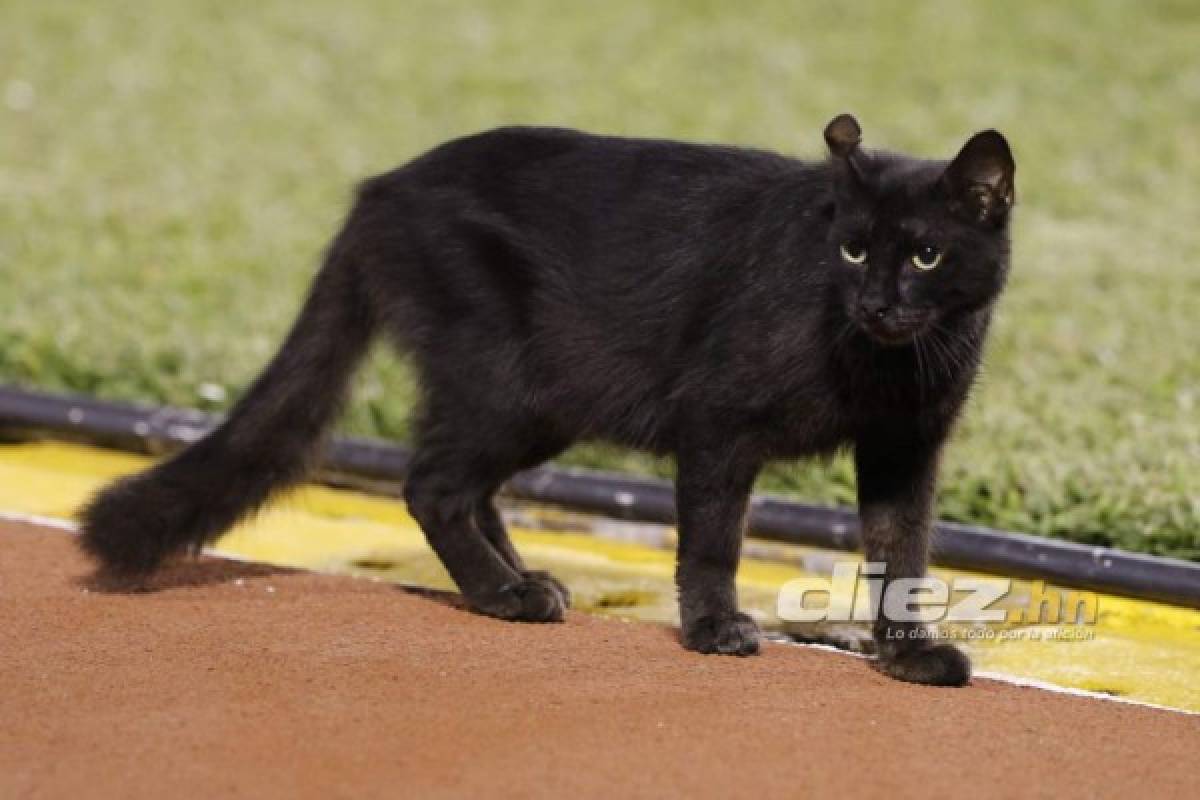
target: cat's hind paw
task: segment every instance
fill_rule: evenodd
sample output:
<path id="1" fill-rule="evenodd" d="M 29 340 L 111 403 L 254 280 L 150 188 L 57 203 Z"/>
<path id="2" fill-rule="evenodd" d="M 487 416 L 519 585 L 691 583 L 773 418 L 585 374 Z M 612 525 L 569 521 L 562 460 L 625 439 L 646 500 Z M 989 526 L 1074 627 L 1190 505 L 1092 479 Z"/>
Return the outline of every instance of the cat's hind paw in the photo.
<path id="1" fill-rule="evenodd" d="M 569 590 L 565 585 L 549 572 L 538 570 L 527 570 L 522 572 L 523 577 L 527 580 L 538 582 L 551 587 L 558 592 L 565 608 L 569 608 L 571 604 L 571 595 Z"/>
<path id="2" fill-rule="evenodd" d="M 534 622 L 563 622 L 568 602 L 564 590 L 557 581 L 535 573 L 526 573 L 517 581 L 506 585 L 485 597 L 468 599 L 468 604 L 479 613 L 511 621 Z"/>
<path id="3" fill-rule="evenodd" d="M 739 612 L 705 616 L 684 627 L 683 642 L 686 648 L 700 653 L 745 656 L 758 654 L 761 644 L 761 632 L 756 622 L 746 614 Z"/>
<path id="4" fill-rule="evenodd" d="M 925 648 L 900 652 L 887 658 L 876 660 L 876 668 L 895 679 L 908 682 L 928 685 L 957 687 L 967 685 L 971 676 L 971 664 L 969 659 L 960 649 L 948 644 L 938 644 Z"/>

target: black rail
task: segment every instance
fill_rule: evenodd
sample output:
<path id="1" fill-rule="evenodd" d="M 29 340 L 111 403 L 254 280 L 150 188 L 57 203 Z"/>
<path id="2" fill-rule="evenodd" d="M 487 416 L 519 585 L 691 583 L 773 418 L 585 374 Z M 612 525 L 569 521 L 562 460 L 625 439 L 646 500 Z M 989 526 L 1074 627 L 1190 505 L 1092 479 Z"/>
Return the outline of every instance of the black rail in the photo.
<path id="1" fill-rule="evenodd" d="M 956 523 L 940 522 L 934 538 L 933 562 L 945 566 L 1052 582 L 1200 609 L 1200 564 L 1054 540 Z M 192 410 L 152 408 L 0 387 L 0 430 L 16 435 L 41 433 L 129 450 L 156 453 L 169 452 L 197 439 L 219 422 L 219 417 Z M 517 474 L 507 486 L 513 496 L 639 521 L 671 523 L 675 517 L 673 488 L 663 480 L 547 465 Z M 859 548 L 858 517 L 852 510 L 814 506 L 756 494 L 751 507 L 749 526 L 754 536 L 775 541 L 849 551 Z M 337 436 L 326 446 L 321 466 L 327 471 L 370 480 L 401 481 L 411 454 L 405 448 L 375 440 Z"/>

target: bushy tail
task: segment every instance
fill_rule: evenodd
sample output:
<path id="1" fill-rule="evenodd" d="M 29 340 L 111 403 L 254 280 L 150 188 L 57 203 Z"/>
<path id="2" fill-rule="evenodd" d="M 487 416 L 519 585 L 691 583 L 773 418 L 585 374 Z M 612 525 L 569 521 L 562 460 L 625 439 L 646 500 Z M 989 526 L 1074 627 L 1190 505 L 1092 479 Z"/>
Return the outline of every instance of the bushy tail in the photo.
<path id="1" fill-rule="evenodd" d="M 221 426 L 173 457 L 142 473 L 117 481 L 97 494 L 82 513 L 82 549 L 98 560 L 110 575 L 129 577 L 148 575 L 171 554 L 198 550 L 261 505 L 278 490 L 302 480 L 323 434 L 339 411 L 352 376 L 374 333 L 373 313 L 361 287 L 357 269 L 345 247 L 335 242 L 284 345 Z"/>

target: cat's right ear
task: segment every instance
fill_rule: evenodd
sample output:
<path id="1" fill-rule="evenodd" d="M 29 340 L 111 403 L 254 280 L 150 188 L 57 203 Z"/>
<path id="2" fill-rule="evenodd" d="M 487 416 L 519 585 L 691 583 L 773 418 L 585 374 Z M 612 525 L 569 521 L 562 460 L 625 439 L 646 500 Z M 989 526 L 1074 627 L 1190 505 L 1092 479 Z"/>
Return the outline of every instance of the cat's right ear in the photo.
<path id="1" fill-rule="evenodd" d="M 857 121 L 852 115 L 844 113 L 832 119 L 824 129 L 824 137 L 839 177 L 863 181 L 863 160 L 864 156 L 860 147 L 862 131 Z"/>

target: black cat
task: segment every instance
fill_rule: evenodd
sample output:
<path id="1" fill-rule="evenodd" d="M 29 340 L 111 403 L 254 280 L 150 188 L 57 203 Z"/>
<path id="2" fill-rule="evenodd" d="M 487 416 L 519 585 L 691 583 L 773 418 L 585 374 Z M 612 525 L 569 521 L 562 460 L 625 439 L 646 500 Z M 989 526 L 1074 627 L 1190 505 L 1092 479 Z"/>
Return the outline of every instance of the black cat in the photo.
<path id="1" fill-rule="evenodd" d="M 569 596 L 552 576 L 525 568 L 491 500 L 506 479 L 584 439 L 603 439 L 676 457 L 679 536 L 677 575 L 684 645 L 699 652 L 747 655 L 760 649 L 758 626 L 737 608 L 734 580 L 748 496 L 763 463 L 855 449 L 865 554 L 886 564 L 886 580 L 924 575 L 939 453 L 973 381 L 994 304 L 1006 281 L 1015 166 L 1005 139 L 995 131 L 980 132 L 948 163 L 862 150 L 857 121 L 842 114 L 824 129 L 831 160 L 814 164 L 751 149 L 599 136 L 558 129 L 508 128 L 451 141 L 393 172 L 365 181 L 284 346 L 220 428 L 171 459 L 103 490 L 84 511 L 83 547 L 116 576 L 145 576 L 171 554 L 201 547 L 305 473 L 323 432 L 338 413 L 348 381 L 377 331 L 413 357 L 423 391 L 405 497 L 410 510 L 472 609 L 509 620 L 561 621 Z M 958 685 L 969 680 L 970 662 L 953 646 L 900 636 L 916 625 L 882 619 L 875 625 L 882 669 L 903 681 Z"/>

